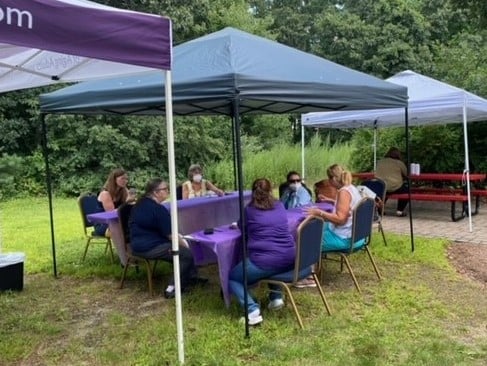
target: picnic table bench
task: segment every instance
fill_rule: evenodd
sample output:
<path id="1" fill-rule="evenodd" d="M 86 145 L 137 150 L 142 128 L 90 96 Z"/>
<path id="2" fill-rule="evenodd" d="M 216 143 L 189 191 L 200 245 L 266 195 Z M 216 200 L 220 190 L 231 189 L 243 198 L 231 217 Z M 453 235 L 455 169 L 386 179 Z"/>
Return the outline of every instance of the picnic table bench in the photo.
<path id="1" fill-rule="evenodd" d="M 451 202 L 451 217 L 454 222 L 464 218 L 468 213 L 468 197 L 462 188 L 444 188 L 422 187 L 416 187 L 411 189 L 411 195 L 410 199 L 416 201 Z M 475 197 L 475 208 L 472 212 L 472 216 L 478 214 L 481 197 L 487 197 L 487 190 L 483 189 L 473 189 L 470 191 L 471 197 Z M 386 197 L 390 198 L 388 199 L 409 200 L 409 193 L 402 193 L 400 194 L 390 194 Z M 456 205 L 457 202 L 462 202 L 462 206 L 460 214 L 457 214 Z"/>
<path id="2" fill-rule="evenodd" d="M 418 201 L 426 201 L 451 202 L 451 216 L 453 221 L 457 221 L 468 215 L 467 177 L 465 172 L 461 173 L 423 173 L 409 176 L 411 182 L 421 186 L 411 186 L 411 200 Z M 471 197 L 475 197 L 475 208 L 472 213 L 473 216 L 478 213 L 481 200 L 481 197 L 487 197 L 487 189 L 470 189 Z M 470 173 L 469 178 L 470 182 L 481 182 L 486 180 L 486 174 L 480 173 Z M 432 186 L 423 186 L 429 183 L 434 185 L 438 183 L 443 184 L 456 184 L 452 182 L 461 183 L 461 188 L 445 187 L 439 188 Z M 354 173 L 353 176 L 359 179 L 369 179 L 374 177 L 374 172 L 364 172 L 362 173 Z M 394 199 L 409 200 L 409 193 L 395 194 L 388 194 L 386 198 Z M 456 214 L 456 202 L 461 202 L 462 210 L 460 215 Z"/>

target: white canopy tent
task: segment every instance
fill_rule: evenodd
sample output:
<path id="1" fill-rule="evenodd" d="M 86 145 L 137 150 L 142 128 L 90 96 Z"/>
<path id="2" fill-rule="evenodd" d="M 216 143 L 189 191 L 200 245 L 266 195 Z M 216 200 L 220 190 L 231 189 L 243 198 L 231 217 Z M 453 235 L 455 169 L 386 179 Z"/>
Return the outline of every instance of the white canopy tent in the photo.
<path id="1" fill-rule="evenodd" d="M 157 70 L 164 70 L 165 84 L 160 87 L 165 89 L 170 187 L 172 191 L 176 190 L 173 134 L 171 77 L 172 55 L 172 28 L 170 18 L 109 7 L 85 0 L 0 0 L 0 93 L 16 90 L 58 83 L 75 82 L 105 77 L 127 75 Z M 184 363 L 184 350 L 180 288 L 178 248 L 177 235 L 173 239 L 175 285 L 176 289 L 176 315 L 178 343 L 178 354 L 180 363 Z M 49 204 L 54 275 L 57 275 L 54 230 L 49 165 L 46 154 L 46 169 Z M 173 230 L 177 231 L 176 197 L 171 197 L 171 211 Z M 43 115 L 42 124 L 45 133 L 45 121 Z M 43 151 L 47 151 L 45 140 Z"/>
<path id="2" fill-rule="evenodd" d="M 487 100 L 461 89 L 409 70 L 405 70 L 385 80 L 408 88 L 408 120 L 410 126 L 429 124 L 463 123 L 464 135 L 465 163 L 465 170 L 467 185 L 467 193 L 470 198 L 469 154 L 467 122 L 487 120 Z M 404 109 L 380 109 L 356 111 L 330 112 L 319 112 L 303 114 L 301 120 L 302 126 L 324 128 L 350 128 L 373 127 L 391 127 L 404 125 Z M 472 231 L 471 204 L 469 199 L 468 204 L 469 230 Z M 304 170 L 304 155 L 303 157 L 303 172 Z"/>

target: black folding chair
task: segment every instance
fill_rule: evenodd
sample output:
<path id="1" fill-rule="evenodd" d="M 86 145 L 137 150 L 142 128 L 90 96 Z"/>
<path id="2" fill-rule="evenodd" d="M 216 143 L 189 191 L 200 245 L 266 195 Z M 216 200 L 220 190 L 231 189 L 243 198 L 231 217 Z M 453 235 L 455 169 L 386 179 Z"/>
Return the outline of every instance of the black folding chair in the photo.
<path id="1" fill-rule="evenodd" d="M 380 201 L 376 201 L 376 211 L 378 215 L 378 230 L 381 234 L 385 245 L 387 246 L 386 238 L 382 224 L 382 222 L 386 197 L 386 183 L 382 179 L 378 178 L 372 178 L 374 179 L 369 179 L 362 182 L 361 185 L 365 186 L 375 193 Z"/>

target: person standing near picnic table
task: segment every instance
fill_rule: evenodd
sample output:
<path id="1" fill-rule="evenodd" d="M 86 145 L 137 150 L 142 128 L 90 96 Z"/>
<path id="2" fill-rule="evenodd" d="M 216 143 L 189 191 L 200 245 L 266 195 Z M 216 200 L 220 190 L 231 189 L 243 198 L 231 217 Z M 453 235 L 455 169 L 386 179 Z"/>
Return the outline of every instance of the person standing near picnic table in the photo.
<path id="1" fill-rule="evenodd" d="M 117 168 L 111 171 L 102 189 L 97 198 L 98 204 L 98 208 L 100 212 L 107 211 L 111 211 L 117 208 L 125 202 L 130 202 L 135 200 L 135 191 L 131 194 L 127 188 L 128 176 L 125 170 L 121 168 Z M 94 230 L 97 235 L 110 237 L 110 233 L 107 224 L 97 223 L 94 226 Z"/>
<path id="2" fill-rule="evenodd" d="M 197 197 L 202 197 L 207 195 L 208 191 L 213 192 L 219 196 L 224 196 L 224 191 L 218 188 L 209 181 L 203 178 L 203 170 L 199 164 L 194 164 L 189 167 L 188 172 L 188 181 L 185 181 L 182 186 L 182 199 L 189 199 Z"/>
<path id="3" fill-rule="evenodd" d="M 386 188 L 387 194 L 398 193 L 408 193 L 409 189 L 405 180 L 407 177 L 407 168 L 401 159 L 401 153 L 399 149 L 395 147 L 391 147 L 382 160 L 378 160 L 375 175 L 376 177 L 382 179 L 386 184 Z M 405 209 L 408 203 L 408 200 L 398 200 L 397 205 L 396 216 L 401 217 L 406 216 Z"/>
<path id="4" fill-rule="evenodd" d="M 246 260 L 247 280 L 248 285 L 252 285 L 263 279 L 279 273 L 285 272 L 293 268 L 295 259 L 295 240 L 289 231 L 286 211 L 282 203 L 273 197 L 271 182 L 267 179 L 261 178 L 254 181 L 252 185 L 252 195 L 250 203 L 245 207 L 245 227 L 247 234 L 248 259 Z M 243 275 L 243 260 L 230 271 L 229 286 L 231 291 L 236 297 L 243 308 L 245 303 Z M 249 325 L 257 325 L 263 321 L 259 305 L 247 292 L 248 316 Z M 269 285 L 270 290 L 268 308 L 274 310 L 282 308 L 284 304 L 279 286 Z"/>

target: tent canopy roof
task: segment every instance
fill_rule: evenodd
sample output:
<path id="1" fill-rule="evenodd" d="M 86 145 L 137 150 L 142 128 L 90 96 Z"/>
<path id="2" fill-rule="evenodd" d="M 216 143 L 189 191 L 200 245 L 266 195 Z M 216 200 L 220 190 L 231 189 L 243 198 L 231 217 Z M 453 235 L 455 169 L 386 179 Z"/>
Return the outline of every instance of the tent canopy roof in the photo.
<path id="1" fill-rule="evenodd" d="M 15 90 L 41 86 L 61 82 L 71 82 L 138 73 L 156 69 L 171 69 L 172 36 L 170 19 L 164 17 L 114 8 L 84 0 L 0 0 L 0 93 Z"/>
<path id="2" fill-rule="evenodd" d="M 408 113 L 409 125 L 435 124 L 458 123 L 463 121 L 463 107 L 466 106 L 466 116 L 468 121 L 487 120 L 487 100 L 461 89 L 409 70 L 405 70 L 387 79 L 389 82 L 408 87 L 409 96 Z M 302 115 L 302 125 L 329 128 L 355 128 L 376 126 L 381 127 L 403 126 L 405 122 L 404 109 L 375 109 L 373 110 L 364 110 L 337 112 L 325 112 L 309 113 Z"/>
<path id="3" fill-rule="evenodd" d="M 301 113 L 310 111 L 405 107 L 407 103 L 407 91 L 405 87 L 396 85 L 264 38 L 231 28 L 225 29 L 185 43 L 174 48 L 174 60 L 172 80 L 173 90 L 173 113 L 180 115 L 234 115 L 234 103 L 238 100 L 240 114 L 287 113 Z M 135 114 L 164 114 L 164 76 L 159 71 L 142 75 L 85 82 L 41 96 L 41 108 L 43 112 L 83 113 L 88 114 L 108 113 Z"/>

